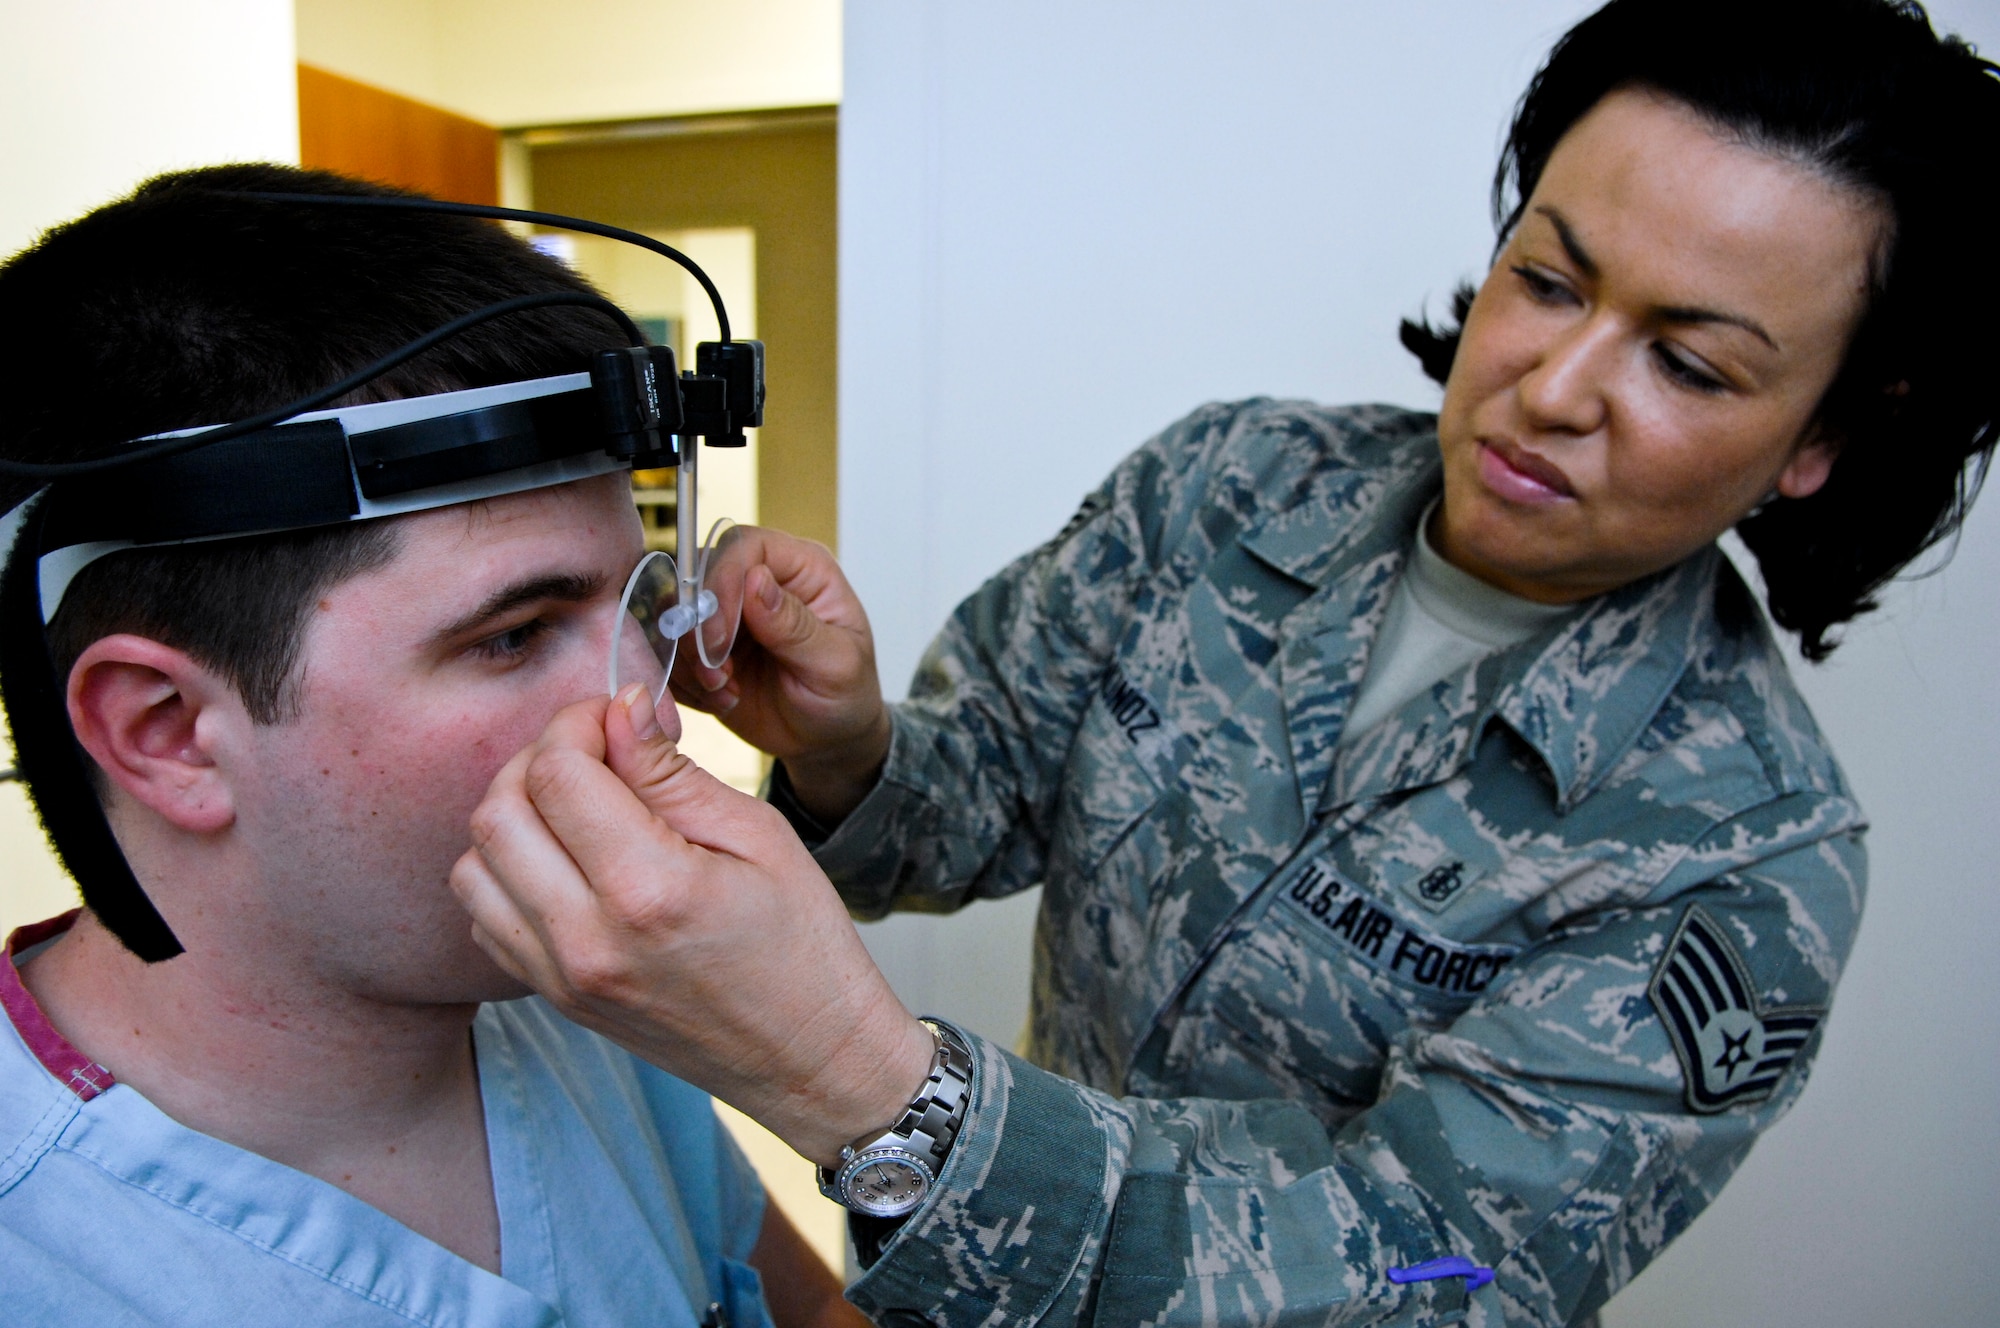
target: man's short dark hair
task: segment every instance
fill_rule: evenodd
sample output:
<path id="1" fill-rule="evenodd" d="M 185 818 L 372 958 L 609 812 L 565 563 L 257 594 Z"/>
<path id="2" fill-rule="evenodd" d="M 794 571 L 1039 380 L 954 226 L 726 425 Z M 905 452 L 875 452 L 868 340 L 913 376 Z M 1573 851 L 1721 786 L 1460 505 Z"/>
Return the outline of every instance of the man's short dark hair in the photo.
<path id="1" fill-rule="evenodd" d="M 246 192 L 385 194 L 397 192 L 330 174 L 272 165 L 238 165 L 159 175 L 125 198 L 52 230 L 0 270 L 0 456 L 32 462 L 78 461 L 135 437 L 244 418 L 319 390 L 456 316 L 523 293 L 592 290 L 580 277 L 497 225 L 469 218 L 369 209 L 284 205 L 237 196 Z M 394 557 L 394 527 L 379 521 L 111 555 L 80 572 L 48 627 L 46 645 L 58 696 L 23 683 L 40 643 L 8 642 L 0 652 L 0 683 L 22 776 L 50 838 L 106 927 L 132 945 L 120 908 L 99 907 L 92 867 L 108 850 L 94 793 L 82 779 L 59 689 L 82 650 L 107 635 L 129 631 L 175 647 L 230 681 L 257 723 L 280 724 L 295 716 L 297 657 L 311 606 L 327 588 Z M 419 396 L 588 369 L 592 352 L 623 341 L 601 313 L 556 307 L 521 313 L 483 325 L 384 375 L 337 405 Z M 34 486 L 10 479 L 0 495 L 11 508 Z M 12 584 L 34 574 L 18 547 L 7 577 Z"/>
<path id="2" fill-rule="evenodd" d="M 1773 152 L 1886 204 L 1894 229 L 1862 322 L 1817 417 L 1840 450 L 1827 484 L 1809 498 L 1773 500 L 1739 523 L 1738 532 L 1759 561 L 1774 621 L 1799 634 L 1804 655 L 1818 661 L 1836 647 L 1830 629 L 1876 607 L 1874 594 L 1921 553 L 1957 531 L 2000 436 L 2000 249 L 1993 230 L 2000 211 L 2000 72 L 1957 39 L 1939 39 L 1915 0 L 1612 0 L 1560 39 L 1519 104 L 1496 174 L 1492 202 L 1502 244 L 1513 231 L 1558 141 L 1597 103 L 1617 88 L 1647 88 L 1685 104 L 1749 146 Z M 1473 291 L 1464 286 L 1453 300 L 1454 321 L 1441 328 L 1406 321 L 1401 338 L 1435 380 L 1446 381 Z"/>

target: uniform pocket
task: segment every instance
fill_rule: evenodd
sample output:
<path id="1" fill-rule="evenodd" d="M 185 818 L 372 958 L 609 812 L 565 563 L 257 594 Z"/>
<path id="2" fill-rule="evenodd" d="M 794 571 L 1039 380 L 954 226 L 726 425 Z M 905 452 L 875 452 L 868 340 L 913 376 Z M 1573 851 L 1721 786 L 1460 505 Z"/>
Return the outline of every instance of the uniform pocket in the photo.
<path id="1" fill-rule="evenodd" d="M 1221 950 L 1190 992 L 1189 1017 L 1197 1025 L 1211 1020 L 1228 1031 L 1225 1037 L 1202 1037 L 1192 1028 L 1175 1039 L 1204 1092 L 1230 1096 L 1270 1095 L 1302 1100 L 1332 1124 L 1373 1102 L 1390 1045 L 1406 1028 L 1442 1028 L 1498 981 L 1519 951 L 1513 946 L 1467 944 L 1424 927 L 1384 899 L 1350 882 L 1320 857 L 1284 880 Z"/>

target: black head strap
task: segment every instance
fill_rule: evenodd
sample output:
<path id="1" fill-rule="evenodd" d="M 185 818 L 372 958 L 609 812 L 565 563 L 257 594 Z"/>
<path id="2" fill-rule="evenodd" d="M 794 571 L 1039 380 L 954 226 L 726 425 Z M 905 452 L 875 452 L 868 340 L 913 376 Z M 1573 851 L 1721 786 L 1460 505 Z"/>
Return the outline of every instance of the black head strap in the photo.
<path id="1" fill-rule="evenodd" d="M 23 515 L 22 527 L 0 577 L 0 686 L 20 768 L 34 770 L 33 799 L 47 835 L 72 878 L 80 884 L 84 903 L 142 960 L 157 962 L 182 954 L 183 947 L 137 882 L 114 837 L 87 774 L 86 759 L 68 726 L 65 693 L 57 686 L 41 620 L 37 550 L 41 545 L 44 504 L 38 501 Z"/>
<path id="2" fill-rule="evenodd" d="M 81 478 L 57 480 L 44 497 L 41 552 L 100 541 L 152 544 L 312 528 L 385 513 L 371 506 L 447 485 L 470 483 L 593 452 L 610 453 L 599 391 L 586 387 L 350 434 L 338 418 L 285 424 Z"/>

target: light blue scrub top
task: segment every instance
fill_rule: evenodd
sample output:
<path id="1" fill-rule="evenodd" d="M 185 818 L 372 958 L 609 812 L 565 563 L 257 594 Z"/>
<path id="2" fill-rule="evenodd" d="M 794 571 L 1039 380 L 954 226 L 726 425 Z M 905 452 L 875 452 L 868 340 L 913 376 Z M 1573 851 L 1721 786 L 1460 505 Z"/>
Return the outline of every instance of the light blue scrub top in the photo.
<path id="1" fill-rule="evenodd" d="M 502 1276 L 491 1275 L 332 1185 L 180 1125 L 59 1039 L 8 963 L 0 963 L 0 1001 L 9 1016 L 0 1032 L 0 1321 L 8 1324 L 177 1325 L 257 1324 L 611 1328 L 696 1328 L 713 1301 L 731 1328 L 768 1328 L 769 1317 L 747 1258 L 761 1227 L 764 1196 L 759 1182 L 718 1121 L 707 1096 L 563 1019 L 537 997 L 483 1007 L 473 1029 L 502 1241 Z M 16 934 L 31 944 L 55 930 L 46 925 Z"/>

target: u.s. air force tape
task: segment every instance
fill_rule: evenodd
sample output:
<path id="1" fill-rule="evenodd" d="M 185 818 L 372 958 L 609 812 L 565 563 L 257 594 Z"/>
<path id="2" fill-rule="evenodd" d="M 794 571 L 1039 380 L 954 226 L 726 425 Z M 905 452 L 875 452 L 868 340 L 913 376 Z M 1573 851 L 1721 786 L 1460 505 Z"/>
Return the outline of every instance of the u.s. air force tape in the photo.
<path id="1" fill-rule="evenodd" d="M 1371 969 L 1399 985 L 1438 995 L 1465 997 L 1482 994 L 1520 951 L 1514 946 L 1465 944 L 1411 925 L 1359 887 L 1339 876 L 1323 858 L 1309 863 L 1284 891 L 1283 899 L 1310 920 L 1315 929 Z"/>
<path id="2" fill-rule="evenodd" d="M 1765 1008 L 1728 933 L 1699 906 L 1690 905 L 1649 983 L 1649 997 L 1665 1025 L 1683 1070 L 1686 1102 L 1695 1112 L 1710 1113 L 1768 1098 L 1826 1014 L 1825 1006 Z"/>

